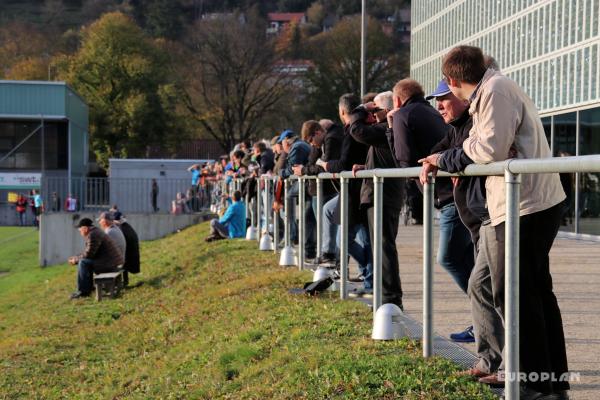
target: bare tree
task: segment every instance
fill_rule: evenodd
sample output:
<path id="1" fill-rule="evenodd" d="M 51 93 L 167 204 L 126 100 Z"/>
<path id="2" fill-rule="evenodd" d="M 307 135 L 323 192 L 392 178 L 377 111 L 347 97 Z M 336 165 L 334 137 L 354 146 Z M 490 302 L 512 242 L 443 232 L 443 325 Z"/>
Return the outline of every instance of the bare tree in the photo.
<path id="1" fill-rule="evenodd" d="M 273 44 L 266 36 L 266 22 L 255 16 L 246 17 L 239 15 L 222 15 L 214 19 L 198 21 L 189 32 L 187 44 L 191 54 L 183 67 L 185 71 L 183 86 L 186 93 L 186 105 L 193 118 L 198 121 L 203 129 L 227 149 L 232 148 L 234 144 L 244 139 L 255 138 L 260 134 L 269 115 L 277 110 L 277 106 L 287 93 L 290 83 L 285 68 L 278 68 L 276 63 L 277 57 Z"/>

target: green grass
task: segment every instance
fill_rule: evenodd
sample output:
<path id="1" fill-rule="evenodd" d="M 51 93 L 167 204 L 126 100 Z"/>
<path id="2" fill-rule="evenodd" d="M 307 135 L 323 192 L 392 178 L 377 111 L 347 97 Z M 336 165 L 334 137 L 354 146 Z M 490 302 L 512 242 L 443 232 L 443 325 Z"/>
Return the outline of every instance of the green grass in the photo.
<path id="1" fill-rule="evenodd" d="M 437 358 L 421 359 L 419 343 L 407 340 L 383 342 L 370 340 L 372 313 L 364 305 L 353 301 L 340 301 L 334 296 L 311 298 L 288 294 L 287 289 L 310 279 L 310 273 L 278 267 L 276 255 L 257 251 L 256 242 L 226 241 L 206 244 L 200 239 L 207 234 L 207 225 L 203 224 L 158 241 L 142 243 L 142 276 L 132 276 L 132 284 L 138 286 L 126 291 L 120 298 L 97 303 L 91 299 L 72 301 L 67 296 L 74 287 L 75 274 L 73 267 L 59 266 L 41 269 L 33 263 L 26 269 L 0 278 L 0 399 L 393 399 L 494 399 L 489 390 L 456 374 L 457 368 L 450 362 Z M 17 276 L 22 276 L 4 291 L 3 283 Z M 24 280 L 29 273 L 32 281 Z"/>

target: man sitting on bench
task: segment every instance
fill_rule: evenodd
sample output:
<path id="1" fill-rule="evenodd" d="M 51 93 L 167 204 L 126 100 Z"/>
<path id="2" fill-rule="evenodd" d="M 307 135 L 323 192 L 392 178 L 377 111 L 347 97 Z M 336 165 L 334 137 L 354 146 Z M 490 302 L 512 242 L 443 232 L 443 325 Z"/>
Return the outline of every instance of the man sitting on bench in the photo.
<path id="1" fill-rule="evenodd" d="M 81 235 L 85 240 L 85 248 L 84 252 L 77 256 L 70 257 L 68 262 L 72 265 L 78 265 L 77 291 L 71 295 L 71 299 L 76 299 L 89 296 L 93 288 L 93 273 L 97 274 L 109 272 L 116 272 L 118 267 L 124 263 L 124 259 L 123 255 L 114 242 L 100 229 L 94 226 L 92 220 L 88 218 L 82 218 L 76 226 L 78 228 Z"/>

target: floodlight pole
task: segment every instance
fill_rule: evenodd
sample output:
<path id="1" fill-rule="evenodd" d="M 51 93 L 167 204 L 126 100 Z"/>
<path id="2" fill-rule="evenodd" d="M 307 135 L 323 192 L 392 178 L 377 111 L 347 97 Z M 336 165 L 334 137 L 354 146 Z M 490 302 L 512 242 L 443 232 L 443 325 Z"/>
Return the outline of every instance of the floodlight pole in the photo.
<path id="1" fill-rule="evenodd" d="M 366 0 L 362 0 L 361 25 L 361 78 L 360 87 L 361 99 L 366 93 L 366 55 L 367 45 L 366 41 L 367 29 L 366 3 Z"/>

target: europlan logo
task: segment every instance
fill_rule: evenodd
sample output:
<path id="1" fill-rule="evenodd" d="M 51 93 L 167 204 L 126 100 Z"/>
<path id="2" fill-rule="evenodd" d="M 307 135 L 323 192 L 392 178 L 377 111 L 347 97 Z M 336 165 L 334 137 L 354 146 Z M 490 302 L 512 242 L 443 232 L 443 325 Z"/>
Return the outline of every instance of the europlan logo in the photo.
<path id="1" fill-rule="evenodd" d="M 581 372 L 566 372 L 558 375 L 553 372 L 531 372 L 507 373 L 502 371 L 498 373 L 499 380 L 507 380 L 511 382 L 517 381 L 520 382 L 560 382 L 581 382 Z"/>

